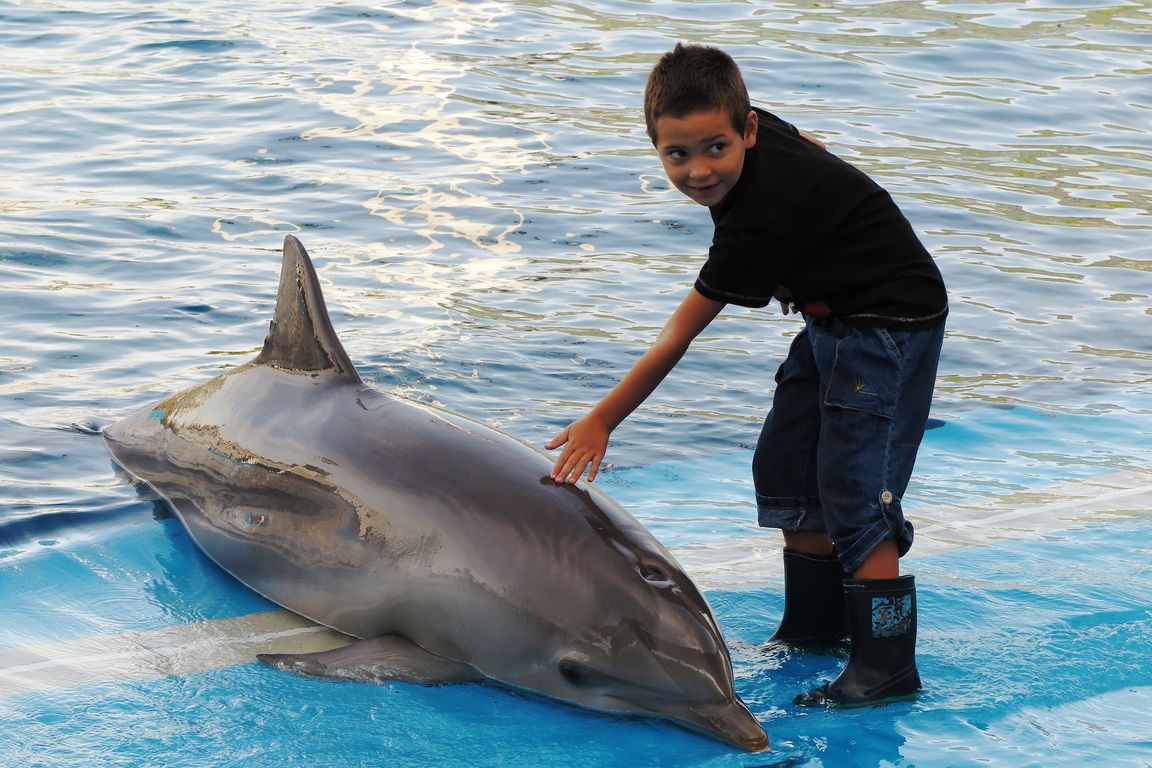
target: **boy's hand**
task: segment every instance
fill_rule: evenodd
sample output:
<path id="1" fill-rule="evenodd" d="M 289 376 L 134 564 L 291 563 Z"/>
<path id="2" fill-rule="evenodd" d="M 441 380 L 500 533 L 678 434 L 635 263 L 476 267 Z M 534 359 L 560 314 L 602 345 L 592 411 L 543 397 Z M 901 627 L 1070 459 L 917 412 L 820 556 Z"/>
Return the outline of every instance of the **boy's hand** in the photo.
<path id="1" fill-rule="evenodd" d="M 558 483 L 575 483 L 589 466 L 588 481 L 593 481 L 598 473 L 603 457 L 606 453 L 610 430 L 596 417 L 589 414 L 569 425 L 544 447 L 549 450 L 565 446 L 552 469 L 551 478 Z"/>

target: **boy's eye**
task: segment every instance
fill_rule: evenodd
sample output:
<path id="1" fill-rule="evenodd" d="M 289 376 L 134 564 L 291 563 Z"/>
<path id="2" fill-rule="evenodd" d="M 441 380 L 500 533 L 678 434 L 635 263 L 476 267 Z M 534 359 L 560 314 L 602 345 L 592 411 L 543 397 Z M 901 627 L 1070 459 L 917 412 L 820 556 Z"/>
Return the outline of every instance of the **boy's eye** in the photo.
<path id="1" fill-rule="evenodd" d="M 718 142 L 711 145 L 708 150 L 713 155 L 720 154 L 724 151 L 727 146 L 727 142 Z"/>
<path id="2" fill-rule="evenodd" d="M 670 158 L 675 160 L 679 160 L 684 158 L 688 155 L 684 150 L 680 149 L 671 149 L 666 152 L 666 156 Z"/>

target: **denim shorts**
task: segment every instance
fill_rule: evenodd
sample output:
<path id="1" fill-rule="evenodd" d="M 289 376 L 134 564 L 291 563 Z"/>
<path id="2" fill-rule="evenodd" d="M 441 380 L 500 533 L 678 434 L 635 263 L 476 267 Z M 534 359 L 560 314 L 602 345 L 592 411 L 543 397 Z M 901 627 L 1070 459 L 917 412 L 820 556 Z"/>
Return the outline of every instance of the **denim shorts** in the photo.
<path id="1" fill-rule="evenodd" d="M 807 318 L 778 371 L 772 408 L 764 423 L 752 464 L 760 525 L 789 531 L 829 533 L 846 572 L 855 572 L 883 540 L 896 540 L 900 555 L 906 554 L 913 541 L 913 525 L 904 519 L 901 506 L 929 414 L 945 323 L 929 329 L 908 331 L 850 326 L 834 318 Z"/>

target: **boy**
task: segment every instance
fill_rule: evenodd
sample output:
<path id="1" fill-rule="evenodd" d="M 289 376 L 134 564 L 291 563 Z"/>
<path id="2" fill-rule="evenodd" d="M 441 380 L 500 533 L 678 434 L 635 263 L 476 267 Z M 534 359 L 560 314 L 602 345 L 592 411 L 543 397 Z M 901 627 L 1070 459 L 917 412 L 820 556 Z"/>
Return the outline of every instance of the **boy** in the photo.
<path id="1" fill-rule="evenodd" d="M 752 108 L 740 71 L 731 58 L 715 48 L 680 44 L 661 58 L 649 76 L 644 99 L 646 127 L 672 185 L 694 201 L 709 208 L 715 227 L 712 247 L 694 285 L 653 344 L 616 387 L 587 414 L 564 429 L 546 447 L 565 447 L 552 468 L 555 482 L 576 482 L 587 468 L 589 482 L 597 475 L 612 430 L 641 404 L 678 362 L 692 341 L 728 303 L 762 308 L 775 298 L 784 311 L 802 314 L 804 322 L 776 376 L 776 390 L 752 462 L 760 526 L 782 528 L 784 541 L 785 607 L 780 625 L 768 642 L 808 648 L 851 640 L 849 661 L 836 679 L 796 698 L 798 705 L 852 706 L 911 696 L 921 688 L 915 660 L 916 608 L 913 576 L 900 576 L 898 559 L 911 547 L 913 532 L 900 507 L 928 415 L 947 310 L 945 287 L 938 269 L 887 192 L 861 172 L 825 150 L 822 143 L 767 112 Z"/>

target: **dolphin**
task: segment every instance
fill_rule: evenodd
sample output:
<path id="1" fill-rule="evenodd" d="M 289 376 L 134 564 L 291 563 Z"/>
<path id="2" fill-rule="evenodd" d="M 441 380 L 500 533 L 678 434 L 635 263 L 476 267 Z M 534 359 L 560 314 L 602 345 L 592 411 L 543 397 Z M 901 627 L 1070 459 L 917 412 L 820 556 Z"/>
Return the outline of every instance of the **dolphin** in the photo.
<path id="1" fill-rule="evenodd" d="M 638 521 L 606 495 L 587 483 L 559 484 L 549 478 L 550 458 L 516 439 L 462 416 L 383 393 L 361 380 L 332 327 L 312 264 L 299 239 L 286 237 L 276 308 L 263 348 L 254 359 L 125 417 L 102 432 L 116 463 L 167 501 L 199 548 L 236 579 L 282 607 L 355 638 L 349 645 L 324 653 L 260 656 L 260 660 L 284 670 L 321 677 L 430 684 L 490 682 L 606 713 L 661 717 L 749 751 L 768 749 L 766 732 L 735 692 L 730 656 L 709 605 L 675 559 Z"/>

